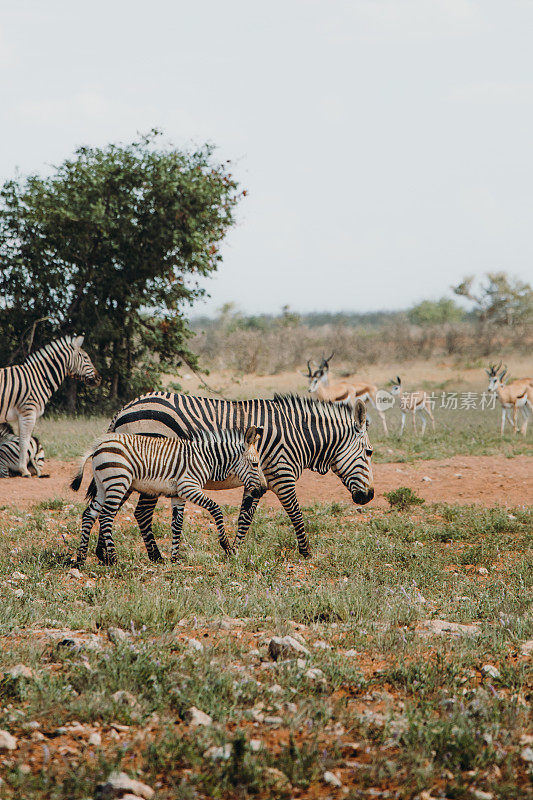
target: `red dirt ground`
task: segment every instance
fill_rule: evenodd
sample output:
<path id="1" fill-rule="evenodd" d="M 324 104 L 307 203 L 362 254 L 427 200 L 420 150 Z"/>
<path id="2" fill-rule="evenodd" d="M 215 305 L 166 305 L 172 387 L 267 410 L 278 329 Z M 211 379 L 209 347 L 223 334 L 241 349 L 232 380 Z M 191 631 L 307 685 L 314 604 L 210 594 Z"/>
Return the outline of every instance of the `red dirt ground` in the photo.
<path id="1" fill-rule="evenodd" d="M 457 456 L 444 460 L 420 461 L 412 463 L 374 464 L 376 499 L 368 506 L 388 506 L 383 493 L 401 486 L 409 486 L 428 502 L 444 501 L 449 503 L 514 506 L 533 502 L 533 456 L 518 456 L 511 459 L 500 456 Z M 26 507 L 43 500 L 59 497 L 69 501 L 83 499 L 83 492 L 75 494 L 68 485 L 78 463 L 49 460 L 45 463 L 51 477 L 42 479 L 18 477 L 0 480 L 0 505 L 12 505 Z M 350 502 L 349 494 L 338 478 L 330 472 L 324 477 L 306 470 L 297 485 L 297 493 L 303 507 L 318 502 Z M 209 493 L 219 504 L 240 505 L 242 489 Z M 260 503 L 272 507 L 280 507 L 277 498 L 269 491 Z M 89 471 L 87 467 L 83 487 L 88 483 Z"/>

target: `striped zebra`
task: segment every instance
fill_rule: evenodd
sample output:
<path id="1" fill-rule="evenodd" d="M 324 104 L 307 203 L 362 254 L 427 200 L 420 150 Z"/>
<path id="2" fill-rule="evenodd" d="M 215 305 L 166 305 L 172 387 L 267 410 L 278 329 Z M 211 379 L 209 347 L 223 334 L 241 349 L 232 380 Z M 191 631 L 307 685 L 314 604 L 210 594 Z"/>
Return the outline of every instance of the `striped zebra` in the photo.
<path id="1" fill-rule="evenodd" d="M 0 478 L 8 478 L 10 473 L 18 472 L 19 454 L 19 438 L 14 432 L 10 425 L 3 422 L 0 426 Z M 29 443 L 28 456 L 26 467 L 40 478 L 42 475 L 42 468 L 44 464 L 44 451 L 37 437 L 32 436 Z"/>
<path id="2" fill-rule="evenodd" d="M 268 488 L 276 494 L 294 526 L 300 554 L 306 558 L 311 554 L 296 493 L 295 484 L 305 468 L 324 474 L 330 469 L 337 475 L 350 492 L 354 503 L 362 505 L 371 501 L 374 495 L 371 461 L 372 449 L 367 433 L 365 404 L 358 400 L 353 408 L 294 395 L 275 395 L 273 399 L 257 399 L 245 401 L 231 401 L 162 392 L 155 392 L 137 398 L 116 414 L 109 427 L 110 431 L 170 437 L 187 437 L 199 431 L 213 431 L 257 425 L 264 429 L 258 449 Z M 142 492 L 134 514 L 144 537 L 150 532 L 157 499 Z M 241 507 L 234 547 L 240 545 L 252 521 L 258 500 L 248 497 Z M 206 488 L 213 489 L 231 488 L 241 484 L 234 480 L 207 484 Z M 105 544 L 100 536 L 96 554 L 100 559 L 105 558 Z"/>
<path id="3" fill-rule="evenodd" d="M 30 476 L 27 465 L 30 440 L 36 421 L 44 413 L 45 405 L 67 376 L 80 378 L 88 385 L 92 386 L 100 384 L 100 377 L 86 352 L 80 348 L 85 336 L 66 336 L 53 341 L 30 355 L 23 364 L 0 368 L 0 422 L 18 422 L 20 444 L 17 471 L 26 477 Z"/>
<path id="4" fill-rule="evenodd" d="M 80 486 L 86 461 L 91 457 L 96 493 L 82 515 L 82 535 L 75 565 L 82 566 L 86 558 L 90 533 L 96 519 L 100 516 L 100 534 L 105 540 L 107 563 L 116 563 L 116 553 L 112 537 L 112 524 L 117 511 L 132 491 L 138 491 L 156 499 L 162 495 L 171 497 L 173 506 L 172 529 L 172 561 L 177 559 L 182 530 L 184 505 L 187 500 L 209 511 L 215 520 L 220 544 L 227 554 L 234 552 L 227 538 L 220 507 L 203 493 L 202 488 L 210 481 L 223 482 L 233 476 L 243 484 L 251 497 L 259 499 L 266 490 L 266 481 L 261 469 L 257 446 L 262 431 L 251 425 L 244 433 L 238 430 L 221 431 L 217 433 L 203 432 L 187 440 L 151 437 L 127 434 L 109 434 L 99 439 L 83 457 L 70 487 L 76 491 Z M 150 560 L 159 562 L 162 558 L 152 533 L 141 529 Z"/>

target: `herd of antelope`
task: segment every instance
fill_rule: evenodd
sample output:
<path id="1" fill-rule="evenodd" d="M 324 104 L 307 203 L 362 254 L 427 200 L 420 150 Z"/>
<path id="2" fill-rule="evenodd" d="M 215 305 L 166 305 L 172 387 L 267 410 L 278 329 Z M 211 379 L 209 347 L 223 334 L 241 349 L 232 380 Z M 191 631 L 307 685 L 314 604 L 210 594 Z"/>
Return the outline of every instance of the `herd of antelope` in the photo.
<path id="1" fill-rule="evenodd" d="M 307 360 L 307 373 L 303 373 L 309 381 L 308 391 L 319 400 L 349 405 L 353 406 L 358 399 L 371 406 L 380 418 L 385 434 L 389 434 L 383 404 L 379 402 L 379 389 L 374 383 L 354 378 L 347 378 L 343 380 L 330 380 L 329 364 L 334 354 L 333 352 L 327 359 L 324 355 L 319 363 Z M 521 434 L 526 435 L 529 418 L 533 411 L 533 378 L 524 378 L 506 382 L 507 368 L 502 369 L 502 361 L 497 365 L 491 365 L 485 371 L 489 377 L 488 392 L 497 396 L 502 408 L 502 412 L 500 432 L 503 437 L 506 419 L 511 425 L 514 432 L 518 433 L 518 411 L 522 416 Z M 401 416 L 400 437 L 403 433 L 407 416 L 411 415 L 414 431 L 417 432 L 416 418 L 418 413 L 422 421 L 421 433 L 423 436 L 429 419 L 435 432 L 435 421 L 429 394 L 422 389 L 403 392 L 400 376 L 396 376 L 388 383 L 388 394 L 399 401 Z"/>

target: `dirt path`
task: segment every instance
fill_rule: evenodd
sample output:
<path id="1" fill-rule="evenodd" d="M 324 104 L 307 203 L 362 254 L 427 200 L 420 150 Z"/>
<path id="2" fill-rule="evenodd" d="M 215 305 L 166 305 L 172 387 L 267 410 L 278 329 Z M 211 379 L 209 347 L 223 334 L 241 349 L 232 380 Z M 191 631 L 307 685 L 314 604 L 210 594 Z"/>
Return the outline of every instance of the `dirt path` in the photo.
<path id="1" fill-rule="evenodd" d="M 442 501 L 452 503 L 513 506 L 533 503 L 533 457 L 520 456 L 510 459 L 503 456 L 456 456 L 447 460 L 420 461 L 413 463 L 391 463 L 374 465 L 376 497 L 371 505 L 387 506 L 383 493 L 401 486 L 409 486 L 428 502 Z M 68 486 L 77 463 L 50 460 L 45 463 L 51 477 L 40 479 L 11 478 L 0 480 L 0 506 L 10 505 L 26 507 L 43 500 L 59 497 L 69 501 L 83 499 L 82 492 L 76 495 Z M 306 471 L 298 483 L 296 492 L 303 507 L 317 502 L 350 501 L 349 494 L 332 472 L 322 476 Z M 239 505 L 243 490 L 227 490 L 211 494 L 218 502 L 233 505 Z M 269 506 L 280 506 L 277 499 L 270 491 L 261 502 Z M 87 468 L 83 486 L 89 481 Z"/>

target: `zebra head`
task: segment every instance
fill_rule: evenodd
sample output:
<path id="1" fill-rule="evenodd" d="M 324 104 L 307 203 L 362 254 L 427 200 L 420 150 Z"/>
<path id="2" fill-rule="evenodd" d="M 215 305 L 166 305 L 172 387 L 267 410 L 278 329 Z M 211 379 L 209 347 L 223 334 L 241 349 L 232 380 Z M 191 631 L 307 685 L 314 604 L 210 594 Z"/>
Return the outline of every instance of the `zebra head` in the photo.
<path id="1" fill-rule="evenodd" d="M 246 431 L 235 462 L 231 468 L 231 473 L 236 475 L 244 484 L 245 494 L 253 498 L 259 498 L 267 491 L 267 483 L 260 465 L 260 458 L 257 449 L 257 444 L 263 432 L 263 428 L 258 428 L 251 426 Z"/>
<path id="2" fill-rule="evenodd" d="M 353 424 L 347 427 L 346 434 L 341 440 L 331 463 L 331 469 L 341 480 L 351 493 L 353 502 L 359 505 L 363 505 L 371 501 L 374 497 L 373 476 L 371 461 L 373 450 L 368 437 L 365 405 L 361 400 L 357 400 L 354 410 Z"/>
<path id="3" fill-rule="evenodd" d="M 95 368 L 89 356 L 81 347 L 84 339 L 83 335 L 73 337 L 69 347 L 69 351 L 67 368 L 69 376 L 81 379 L 87 386 L 98 386 L 101 381 L 101 377 Z"/>

